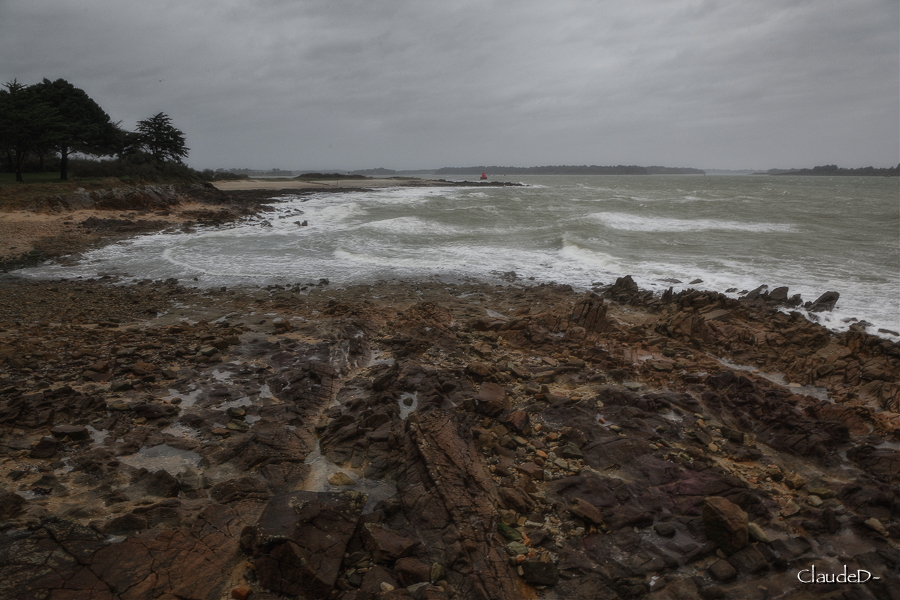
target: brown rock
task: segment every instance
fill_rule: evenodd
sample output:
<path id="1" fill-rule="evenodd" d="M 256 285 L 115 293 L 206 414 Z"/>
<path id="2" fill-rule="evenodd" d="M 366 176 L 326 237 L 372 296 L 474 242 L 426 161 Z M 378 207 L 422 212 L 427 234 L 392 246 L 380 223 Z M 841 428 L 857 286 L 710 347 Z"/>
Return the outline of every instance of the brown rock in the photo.
<path id="1" fill-rule="evenodd" d="M 362 534 L 365 549 L 373 553 L 374 562 L 391 561 L 409 555 L 418 543 L 404 537 L 395 532 L 374 523 L 368 523 L 363 527 Z"/>
<path id="2" fill-rule="evenodd" d="M 708 571 L 711 577 L 720 582 L 726 582 L 734 579 L 737 575 L 736 569 L 728 562 L 724 560 L 719 560 L 709 566 Z"/>
<path id="3" fill-rule="evenodd" d="M 45 436 L 39 440 L 36 444 L 31 447 L 30 454 L 31 457 L 40 459 L 49 458 L 55 455 L 58 451 L 61 443 L 53 437 Z"/>
<path id="4" fill-rule="evenodd" d="M 543 480 L 544 474 L 544 468 L 533 462 L 526 462 L 515 467 L 515 468 L 535 480 Z"/>
<path id="5" fill-rule="evenodd" d="M 394 570 L 403 586 L 409 586 L 417 583 L 430 581 L 431 577 L 431 566 L 414 557 L 405 557 L 397 560 L 394 567 Z"/>
<path id="6" fill-rule="evenodd" d="M 723 497 L 712 496 L 705 499 L 702 514 L 703 521 L 707 537 L 718 544 L 726 554 L 733 554 L 748 545 L 748 515 L 739 507 Z"/>
<path id="7" fill-rule="evenodd" d="M 346 547 L 355 529 L 367 496 L 354 492 L 332 493 L 292 492 L 274 497 L 266 507 L 258 522 L 253 547 L 253 554 L 260 585 L 272 591 L 288 595 L 303 595 L 309 598 L 325 598 L 332 590 L 338 576 Z"/>
<path id="8" fill-rule="evenodd" d="M 763 554 L 757 549 L 756 545 L 751 545 L 740 550 L 728 558 L 728 562 L 738 571 L 744 573 L 755 573 L 768 568 L 768 564 Z"/>
<path id="9" fill-rule="evenodd" d="M 369 594 L 377 594 L 381 592 L 390 591 L 398 587 L 397 581 L 393 577 L 389 571 L 380 565 L 375 565 L 364 574 L 360 587 L 360 591 Z"/>
<path id="10" fill-rule="evenodd" d="M 230 597 L 235 600 L 247 600 L 250 596 L 252 592 L 251 587 L 244 585 L 233 588 L 231 591 Z"/>
<path id="11" fill-rule="evenodd" d="M 17 494 L 10 492 L 5 493 L 0 493 L 0 519 L 4 520 L 12 518 L 22 511 L 22 507 L 26 503 L 25 499 Z"/>
<path id="12" fill-rule="evenodd" d="M 453 580 L 458 594 L 463 597 L 535 599 L 536 593 L 516 575 L 500 545 L 488 541 L 497 539 L 495 487 L 483 465 L 480 454 L 471 441 L 460 437 L 459 429 L 452 412 L 436 409 L 422 415 L 411 415 L 408 421 L 408 434 L 404 440 L 403 456 L 407 457 L 398 475 L 398 486 L 405 512 L 414 527 L 431 541 L 428 546 L 429 558 L 447 566 L 447 579 Z"/>
<path id="13" fill-rule="evenodd" d="M 148 526 L 147 519 L 132 513 L 128 513 L 114 518 L 102 527 L 102 532 L 108 535 L 125 535 L 146 529 Z"/>
<path id="14" fill-rule="evenodd" d="M 580 498 L 574 498 L 571 502 L 569 508 L 576 516 L 584 520 L 597 525 L 604 525 L 604 520 L 601 511 L 589 502 Z"/>
<path id="15" fill-rule="evenodd" d="M 527 582 L 536 585 L 540 585 L 555 586 L 559 581 L 559 574 L 557 566 L 551 562 L 535 561 L 526 561 L 521 564 L 522 572 L 522 578 Z"/>
<path id="16" fill-rule="evenodd" d="M 529 424 L 529 418 L 527 412 L 520 410 L 510 411 L 503 421 L 516 431 L 521 433 Z"/>
<path id="17" fill-rule="evenodd" d="M 479 412 L 491 416 L 495 416 L 508 409 L 509 405 L 505 388 L 495 383 L 485 382 L 481 387 L 476 398 Z"/>
<path id="18" fill-rule="evenodd" d="M 90 434 L 86 427 L 69 425 L 60 425 L 50 429 L 50 431 L 53 436 L 58 439 L 62 439 L 66 437 L 73 441 L 78 441 L 90 439 Z"/>
<path id="19" fill-rule="evenodd" d="M 467 365 L 466 370 L 469 374 L 482 379 L 489 377 L 496 371 L 491 365 L 487 363 L 475 362 Z"/>

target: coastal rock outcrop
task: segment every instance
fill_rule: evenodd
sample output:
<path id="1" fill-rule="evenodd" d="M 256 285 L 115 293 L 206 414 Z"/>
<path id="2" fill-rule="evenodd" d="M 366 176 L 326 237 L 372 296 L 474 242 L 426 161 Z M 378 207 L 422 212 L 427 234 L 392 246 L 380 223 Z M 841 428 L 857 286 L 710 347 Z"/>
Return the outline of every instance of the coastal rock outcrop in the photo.
<path id="1" fill-rule="evenodd" d="M 188 290 L 171 281 L 114 286 L 105 281 L 0 283 L 0 596 L 13 598 L 194 599 L 303 597 L 354 600 L 381 598 L 477 599 L 498 598 L 756 598 L 797 589 L 797 572 L 812 565 L 833 571 L 835 558 L 882 578 L 854 589 L 859 598 L 888 598 L 900 585 L 898 469 L 900 352 L 897 344 L 858 330 L 836 335 L 798 316 L 774 311 L 770 302 L 735 300 L 708 291 L 647 294 L 623 278 L 608 295 L 578 294 L 566 286 L 380 284 L 339 291 L 317 284 L 242 290 Z"/>

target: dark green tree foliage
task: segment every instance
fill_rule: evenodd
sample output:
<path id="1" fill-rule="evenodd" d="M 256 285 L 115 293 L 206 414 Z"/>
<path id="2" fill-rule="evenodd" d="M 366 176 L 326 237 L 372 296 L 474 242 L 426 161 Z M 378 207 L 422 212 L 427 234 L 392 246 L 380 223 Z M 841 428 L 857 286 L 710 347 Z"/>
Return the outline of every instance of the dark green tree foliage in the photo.
<path id="1" fill-rule="evenodd" d="M 26 86 L 15 81 L 5 84 L 5 90 L 0 90 L 0 143 L 6 154 L 10 167 L 14 171 L 16 182 L 23 182 L 22 169 L 28 154 L 56 144 L 61 138 L 60 124 L 61 120 L 59 112 L 38 93 L 34 86 Z"/>
<path id="2" fill-rule="evenodd" d="M 56 110 L 59 118 L 54 127 L 57 133 L 53 149 L 60 154 L 60 180 L 68 179 L 68 161 L 70 152 L 77 152 L 94 155 L 110 155 L 115 152 L 114 140 L 117 129 L 106 112 L 82 90 L 62 79 L 52 81 L 45 79 L 31 88 L 40 100 Z"/>
<path id="3" fill-rule="evenodd" d="M 148 119 L 139 121 L 135 138 L 137 148 L 149 154 L 158 166 L 165 162 L 182 163 L 182 159 L 188 156 L 189 149 L 185 145 L 185 136 L 183 132 L 172 125 L 170 117 L 163 113 L 159 113 Z"/>

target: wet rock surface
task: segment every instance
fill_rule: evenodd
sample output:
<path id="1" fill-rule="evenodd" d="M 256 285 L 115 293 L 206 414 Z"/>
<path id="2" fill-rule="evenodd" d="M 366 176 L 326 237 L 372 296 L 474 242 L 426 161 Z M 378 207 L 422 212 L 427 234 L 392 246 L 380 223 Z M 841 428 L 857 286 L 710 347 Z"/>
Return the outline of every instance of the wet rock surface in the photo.
<path id="1" fill-rule="evenodd" d="M 624 277 L 601 296 L 552 285 L 497 288 L 481 284 L 385 283 L 340 290 L 312 283 L 254 289 L 200 290 L 160 281 L 117 286 L 106 280 L 31 282 L 10 278 L 0 281 L 0 597 L 122 599 L 323 598 L 349 600 L 384 598 L 474 599 L 563 598 L 895 598 L 900 587 L 900 347 L 859 330 L 836 334 L 771 306 L 788 298 L 786 289 L 735 301 L 714 293 L 691 291 L 654 297 Z M 845 567 L 874 575 L 866 584 L 800 583 L 799 572 L 841 573 Z"/>

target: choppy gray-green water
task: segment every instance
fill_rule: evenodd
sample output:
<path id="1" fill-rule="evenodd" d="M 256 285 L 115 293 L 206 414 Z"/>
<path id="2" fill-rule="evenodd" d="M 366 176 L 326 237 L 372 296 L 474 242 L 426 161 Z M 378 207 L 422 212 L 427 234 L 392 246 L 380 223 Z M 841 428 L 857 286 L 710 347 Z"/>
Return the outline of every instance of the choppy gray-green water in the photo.
<path id="1" fill-rule="evenodd" d="M 766 283 L 770 288 L 785 285 L 808 301 L 830 289 L 842 293 L 836 312 L 819 317 L 830 328 L 845 329 L 853 319 L 867 320 L 873 333 L 880 328 L 900 332 L 900 179 L 873 177 L 691 176 L 509 176 L 491 174 L 491 179 L 522 182 L 524 187 L 402 188 L 306 196 L 280 195 L 273 212 L 229 227 L 202 229 L 192 233 L 148 235 L 93 252 L 77 266 L 46 266 L 26 272 L 39 277 L 93 276 L 100 272 L 126 274 L 137 279 L 196 278 L 199 285 L 305 283 L 327 277 L 333 285 L 399 278 L 438 277 L 448 281 L 463 277 L 492 281 L 513 270 L 521 283 L 554 281 L 584 288 L 630 273 L 642 287 L 662 290 L 674 284 L 676 291 L 699 279 L 691 288 L 745 291 Z"/>

